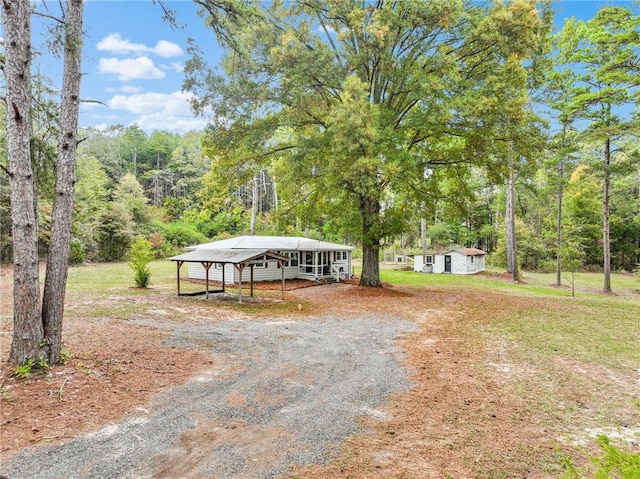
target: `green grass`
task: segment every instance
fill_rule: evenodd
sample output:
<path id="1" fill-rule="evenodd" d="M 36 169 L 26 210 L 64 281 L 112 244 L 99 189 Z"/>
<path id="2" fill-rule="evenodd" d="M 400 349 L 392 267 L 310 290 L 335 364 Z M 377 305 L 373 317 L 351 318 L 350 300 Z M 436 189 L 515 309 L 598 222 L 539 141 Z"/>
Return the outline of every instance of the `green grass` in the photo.
<path id="1" fill-rule="evenodd" d="M 506 295 L 505 302 L 532 301 L 531 307 L 521 307 L 506 316 L 490 321 L 486 327 L 487 334 L 506 338 L 531 355 L 536 356 L 573 358 L 609 367 L 638 367 L 640 363 L 640 283 L 637 276 L 622 274 L 612 274 L 613 295 L 602 294 L 602 273 L 578 273 L 575 278 L 576 296 L 572 297 L 570 288 L 555 288 L 555 274 L 547 274 L 524 272 L 522 283 L 515 283 L 499 275 L 497 270 L 474 275 L 426 274 L 394 270 L 386 265 L 381 265 L 381 280 L 392 284 L 446 290 L 502 293 Z M 565 285 L 572 280 L 569 273 L 564 278 Z M 505 304 L 505 310 L 514 309 Z"/>
<path id="2" fill-rule="evenodd" d="M 71 293 L 101 293 L 107 295 L 126 290 L 135 287 L 134 272 L 126 263 L 92 263 L 76 267 L 71 267 L 68 274 L 67 291 Z M 150 285 L 167 287 L 175 285 L 176 271 L 176 263 L 169 261 L 153 261 L 149 266 L 151 273 Z M 182 275 L 187 273 L 183 268 Z"/>
<path id="3" fill-rule="evenodd" d="M 380 276 L 382 281 L 397 285 L 420 286 L 438 288 L 464 288 L 468 290 L 480 290 L 510 292 L 528 295 L 557 296 L 571 296 L 571 274 L 563 275 L 563 288 L 555 288 L 555 274 L 548 274 L 523 272 L 521 283 L 514 283 L 507 278 L 500 276 L 498 270 L 489 270 L 483 273 L 472 275 L 428 274 L 396 270 L 381 264 Z M 600 293 L 602 289 L 602 274 L 592 273 L 577 273 L 575 279 L 576 296 L 592 295 Z M 612 281 L 614 294 L 635 296 L 636 299 L 640 299 L 640 279 L 636 276 L 625 274 L 612 274 Z"/>
<path id="4" fill-rule="evenodd" d="M 637 367 L 640 363 L 640 321 L 640 303 L 636 300 L 614 297 L 595 298 L 573 298 L 571 305 L 549 303 L 545 308 L 533 308 L 515 317 L 497 322 L 491 327 L 491 333 L 506 336 L 521 347 L 537 355 L 571 358 L 611 367 Z"/>

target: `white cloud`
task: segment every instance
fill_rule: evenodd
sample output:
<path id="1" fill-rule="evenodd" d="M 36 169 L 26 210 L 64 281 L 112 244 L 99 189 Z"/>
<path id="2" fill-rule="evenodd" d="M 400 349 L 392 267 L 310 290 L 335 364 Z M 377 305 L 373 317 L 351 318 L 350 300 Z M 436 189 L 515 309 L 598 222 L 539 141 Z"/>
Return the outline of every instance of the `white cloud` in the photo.
<path id="1" fill-rule="evenodd" d="M 184 64 L 179 62 L 173 62 L 170 64 L 170 68 L 176 72 L 178 73 L 182 73 L 184 70 Z"/>
<path id="2" fill-rule="evenodd" d="M 164 40 L 158 41 L 154 47 L 150 47 L 144 44 L 131 42 L 127 39 L 123 39 L 121 35 L 113 33 L 99 41 L 96 48 L 100 51 L 106 51 L 111 53 L 124 55 L 133 53 L 135 54 L 148 53 L 167 58 L 177 56 L 181 56 L 183 52 L 180 46 L 172 42 Z"/>
<path id="3" fill-rule="evenodd" d="M 123 85 L 119 90 L 120 92 L 130 94 L 136 93 L 140 93 L 142 90 L 142 88 L 134 86 L 135 85 Z"/>
<path id="4" fill-rule="evenodd" d="M 165 73 L 154 65 L 153 61 L 147 57 L 143 56 L 133 59 L 101 58 L 98 65 L 98 73 L 115 74 L 120 81 L 127 81 L 135 79 L 159 79 L 165 77 Z"/>
<path id="5" fill-rule="evenodd" d="M 116 95 L 108 101 L 108 106 L 115 110 L 123 110 L 131 114 L 131 124 L 135 123 L 142 129 L 148 132 L 161 130 L 179 133 L 183 133 L 194 130 L 203 130 L 209 121 L 205 118 L 195 117 L 192 113 L 189 102 L 190 95 L 182 92 L 177 91 L 172 93 L 162 93 L 152 92 L 127 95 Z"/>
<path id="6" fill-rule="evenodd" d="M 182 49 L 176 44 L 165 40 L 159 40 L 153 50 L 156 55 L 163 57 L 168 58 L 176 56 L 181 56 L 183 53 Z"/>
<path id="7" fill-rule="evenodd" d="M 183 115 L 193 116 L 188 102 L 190 95 L 179 91 L 171 93 L 160 93 L 154 92 L 134 94 L 128 96 L 124 95 L 117 95 L 110 99 L 107 103 L 110 108 L 124 110 L 136 115 L 156 113 L 167 116 Z"/>
<path id="8" fill-rule="evenodd" d="M 165 131 L 182 134 L 191 131 L 201 131 L 206 127 L 207 122 L 206 118 L 190 116 L 191 117 L 174 116 L 168 116 L 158 113 L 154 113 L 149 115 L 144 115 L 136 119 L 135 123 L 143 130 L 147 132 L 158 131 Z"/>

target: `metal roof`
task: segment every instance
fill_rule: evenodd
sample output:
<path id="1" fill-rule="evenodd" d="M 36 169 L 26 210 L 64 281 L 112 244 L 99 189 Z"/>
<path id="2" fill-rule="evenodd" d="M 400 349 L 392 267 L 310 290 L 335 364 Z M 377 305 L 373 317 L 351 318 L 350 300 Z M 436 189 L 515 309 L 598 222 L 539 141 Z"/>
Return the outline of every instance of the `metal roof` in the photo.
<path id="1" fill-rule="evenodd" d="M 205 262 L 225 264 L 227 263 L 238 264 L 256 262 L 266 259 L 272 259 L 285 261 L 289 259 L 267 249 L 218 249 L 197 249 L 169 258 L 171 261 L 197 262 Z"/>
<path id="2" fill-rule="evenodd" d="M 216 249 L 231 249 L 235 250 L 258 249 L 264 248 L 273 251 L 353 251 L 354 247 L 346 245 L 321 241 L 302 237 L 274 236 L 241 236 L 223 240 L 196 245 L 188 247 L 189 250 Z"/>
<path id="3" fill-rule="evenodd" d="M 454 251 L 467 256 L 477 256 L 484 255 L 488 254 L 484 251 L 476 248 L 452 248 L 444 252 L 444 254 Z"/>

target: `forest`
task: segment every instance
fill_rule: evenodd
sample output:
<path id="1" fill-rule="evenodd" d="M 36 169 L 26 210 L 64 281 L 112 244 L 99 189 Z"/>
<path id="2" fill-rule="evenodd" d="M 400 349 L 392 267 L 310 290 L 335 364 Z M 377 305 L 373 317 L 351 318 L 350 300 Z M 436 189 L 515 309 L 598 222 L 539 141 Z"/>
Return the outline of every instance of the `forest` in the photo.
<path id="1" fill-rule="evenodd" d="M 212 27 L 212 37 L 228 52 L 219 69 L 205 63 L 201 52 L 207 45 L 191 45 L 183 89 L 194 94 L 193 113 L 211 115 L 209 128 L 182 135 L 161 131 L 147 133 L 135 125 L 79 130 L 69 263 L 124 260 L 135 237 L 147 238 L 160 259 L 188 245 L 238 234 L 300 235 L 353 244 L 363 253 L 363 285 L 379 286 L 377 263 L 385 247 L 417 254 L 455 245 L 481 248 L 490 253 L 492 265 L 509 270 L 557 271 L 560 284 L 561 271 L 604 270 L 606 291 L 608 271 L 635 271 L 640 261 L 640 162 L 638 100 L 640 93 L 640 20 L 636 5 L 602 7 L 591 20 L 568 19 L 561 29 L 554 28 L 553 3 L 518 0 L 488 4 L 468 2 L 303 2 L 290 4 L 197 0 Z M 48 254 L 54 200 L 59 101 L 46 77 L 32 78 L 31 159 L 35 181 L 38 250 L 41 260 Z M 13 246 L 7 138 L 3 136 L 0 163 L 0 257 L 3 263 L 12 262 Z"/>

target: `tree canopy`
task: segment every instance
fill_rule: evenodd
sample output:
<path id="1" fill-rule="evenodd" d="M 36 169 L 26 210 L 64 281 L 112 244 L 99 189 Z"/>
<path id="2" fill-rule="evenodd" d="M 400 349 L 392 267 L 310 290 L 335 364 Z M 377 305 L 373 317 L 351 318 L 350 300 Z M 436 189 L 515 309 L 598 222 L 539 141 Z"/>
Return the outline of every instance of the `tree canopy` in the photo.
<path id="1" fill-rule="evenodd" d="M 193 57 L 186 70 L 185 88 L 196 94 L 195 109 L 212 108 L 217 119 L 210 131 L 218 155 L 234 155 L 235 166 L 251 161 L 260 165 L 277 157 L 286 162 L 287 180 L 302 184 L 312 191 L 322 191 L 328 201 L 357 214 L 364 258 L 361 284 L 379 287 L 378 252 L 383 240 L 399 233 L 397 226 L 410 205 L 415 206 L 415 193 L 435 187 L 435 178 L 454 175 L 454 169 L 484 162 L 492 140 L 498 133 L 497 118 L 506 111 L 502 100 L 508 98 L 511 85 L 527 79 L 525 63 L 533 63 L 544 51 L 549 19 L 545 9 L 537 10 L 535 1 L 523 0 L 485 5 L 463 0 L 418 2 L 314 1 L 256 3 L 197 0 L 208 13 L 219 42 L 229 50 L 223 62 L 224 74 L 207 68 L 194 46 Z M 245 145 L 241 158 L 228 146 Z M 512 100 L 515 114 L 522 107 Z"/>

